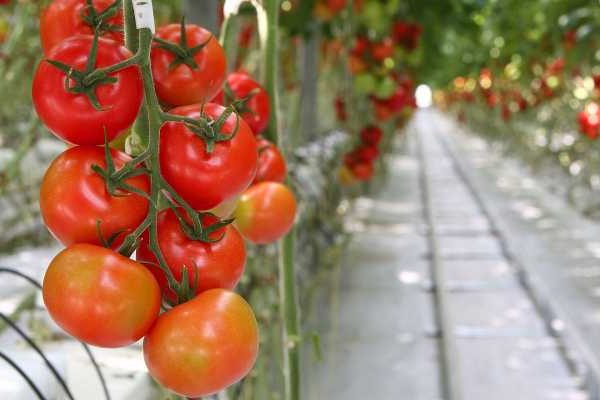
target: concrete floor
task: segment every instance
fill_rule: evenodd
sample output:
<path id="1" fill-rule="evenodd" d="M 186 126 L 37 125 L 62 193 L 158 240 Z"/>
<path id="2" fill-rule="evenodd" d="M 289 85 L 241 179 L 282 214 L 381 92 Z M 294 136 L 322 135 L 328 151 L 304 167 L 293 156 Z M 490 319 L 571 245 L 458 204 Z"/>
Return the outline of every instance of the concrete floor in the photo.
<path id="1" fill-rule="evenodd" d="M 532 203 L 515 207 L 513 196 L 523 196 L 523 190 L 503 191 L 495 184 L 516 171 L 505 166 L 515 164 L 501 156 L 493 157 L 483 142 L 463 134 L 451 121 L 434 111 L 420 111 L 392 156 L 389 182 L 376 195 L 356 201 L 348 226 L 357 230 L 339 272 L 339 286 L 335 288 L 330 313 L 334 320 L 323 337 L 325 357 L 322 362 L 307 362 L 305 398 L 311 400 L 431 400 L 444 398 L 454 400 L 581 400 L 589 398 L 581 376 L 570 368 L 563 353 L 568 352 L 577 363 L 579 348 L 571 348 L 568 338 L 557 338 L 549 325 L 549 315 L 556 317 L 554 323 L 563 326 L 565 322 L 542 308 L 557 297 L 553 294 L 544 298 L 543 285 L 523 286 L 523 277 L 537 279 L 536 271 L 540 266 L 535 257 L 520 261 L 514 257 L 512 244 L 527 239 L 528 253 L 545 254 L 548 259 L 562 248 L 550 244 L 539 230 L 543 206 Z M 446 293 L 444 303 L 445 342 L 439 341 L 435 311 L 438 303 L 432 289 L 432 251 L 437 252 L 444 281 L 437 286 Z M 536 186 L 536 200 L 545 204 L 561 201 Z M 543 264 L 549 280 L 557 272 L 550 269 L 564 269 L 564 264 Z M 429 225 L 435 229 L 437 246 L 434 250 L 428 240 Z M 447 393 L 444 378 L 450 380 L 457 391 L 453 398 Z M 451 365 L 445 369 L 441 367 L 441 355 L 451 353 Z M 519 165 L 520 178 L 534 182 Z M 424 211 L 423 206 L 431 207 L 430 219 Z M 507 208 L 512 210 L 511 215 L 497 213 Z M 584 238 L 580 238 L 579 248 L 585 248 Z M 588 221 L 591 231 L 598 228 Z M 446 348 L 447 342 L 452 345 L 452 352 Z M 588 259 L 580 265 L 591 265 Z M 470 171 L 466 177 L 462 168 Z"/>

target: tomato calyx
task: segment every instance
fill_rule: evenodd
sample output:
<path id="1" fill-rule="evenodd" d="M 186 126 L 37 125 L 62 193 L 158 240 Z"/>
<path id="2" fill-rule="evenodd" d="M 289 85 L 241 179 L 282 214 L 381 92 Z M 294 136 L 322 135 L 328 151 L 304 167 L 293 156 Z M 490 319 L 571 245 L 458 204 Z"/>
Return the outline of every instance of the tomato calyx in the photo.
<path id="1" fill-rule="evenodd" d="M 189 47 L 186 30 L 185 18 L 182 18 L 181 23 L 181 30 L 179 43 L 177 44 L 170 42 L 158 37 L 152 39 L 158 44 L 158 48 L 165 50 L 173 54 L 176 58 L 169 64 L 169 69 L 173 69 L 183 64 L 196 71 L 199 67 L 194 58 L 213 38 L 212 33 L 207 40 L 194 47 Z"/>
<path id="2" fill-rule="evenodd" d="M 180 225 L 183 232 L 190 240 L 199 241 L 206 243 L 215 243 L 221 241 L 225 235 L 225 232 L 215 238 L 213 234 L 218 231 L 234 222 L 234 218 L 228 219 L 222 219 L 210 212 L 197 212 L 190 210 L 185 210 L 190 220 L 189 222 L 180 212 L 181 209 L 178 209 L 177 205 L 170 201 L 169 205 Z M 209 219 L 216 221 L 213 223 L 205 224 L 201 221 Z"/>
<path id="3" fill-rule="evenodd" d="M 141 175 L 149 173 L 147 169 L 138 166 L 138 164 L 148 157 L 145 153 L 128 162 L 119 170 L 116 169 L 110 150 L 107 139 L 104 147 L 106 168 L 103 168 L 95 163 L 91 167 L 93 171 L 102 177 L 106 184 L 107 191 L 111 196 L 118 197 L 126 196 L 132 193 L 143 197 L 150 201 L 151 200 L 147 193 L 133 186 L 126 183 L 125 181 L 131 178 Z"/>
<path id="4" fill-rule="evenodd" d="M 232 140 L 234 139 L 238 132 L 240 127 L 240 117 L 236 108 L 237 103 L 233 103 L 226 107 L 222 113 L 217 119 L 213 119 L 204 113 L 204 106 L 201 107 L 200 115 L 197 119 L 183 116 L 166 113 L 163 114 L 163 121 L 180 122 L 185 124 L 186 128 L 202 139 L 206 147 L 206 153 L 209 154 L 213 152 L 215 144 Z M 230 134 L 223 134 L 222 130 L 227 120 L 233 113 L 236 117 L 236 124 L 233 130 Z"/>
<path id="5" fill-rule="evenodd" d="M 56 60 L 46 60 L 48 63 L 66 74 L 65 85 L 65 91 L 75 94 L 82 94 L 86 96 L 94 108 L 99 111 L 105 110 L 101 105 L 96 94 L 96 89 L 99 85 L 110 84 L 114 84 L 119 80 L 115 77 L 109 76 L 107 72 L 96 69 L 96 61 L 97 57 L 99 36 L 95 33 L 91 49 L 87 61 L 84 71 L 77 70 L 71 66 Z"/>
<path id="6" fill-rule="evenodd" d="M 122 6 L 122 0 L 116 0 L 110 5 L 100 12 L 96 11 L 92 3 L 92 0 L 86 0 L 86 5 L 84 10 L 82 11 L 81 16 L 82 20 L 96 32 L 101 35 L 111 32 L 123 32 L 123 27 L 118 25 L 108 23 L 107 21 L 116 16 L 119 12 Z"/>
<path id="7" fill-rule="evenodd" d="M 226 81 L 223 88 L 224 98 L 224 104 L 229 105 L 235 108 L 236 112 L 240 114 L 248 113 L 252 115 L 256 115 L 256 112 L 252 108 L 248 107 L 247 103 L 256 95 L 260 92 L 260 88 L 255 88 L 248 93 L 248 95 L 242 98 L 237 98 L 231 87 L 227 81 Z"/>

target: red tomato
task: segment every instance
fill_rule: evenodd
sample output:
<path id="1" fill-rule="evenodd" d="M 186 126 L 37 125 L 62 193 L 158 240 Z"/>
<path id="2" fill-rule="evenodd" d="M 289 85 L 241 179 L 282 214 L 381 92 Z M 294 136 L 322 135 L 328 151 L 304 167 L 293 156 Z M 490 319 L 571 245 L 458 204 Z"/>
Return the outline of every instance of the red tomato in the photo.
<path id="1" fill-rule="evenodd" d="M 352 166 L 351 169 L 353 174 L 357 180 L 364 181 L 371 179 L 374 173 L 374 165 L 370 162 L 361 162 L 363 163 L 358 163 Z"/>
<path id="2" fill-rule="evenodd" d="M 233 139 L 215 144 L 212 153 L 207 153 L 204 141 L 182 123 L 166 123 L 161 130 L 160 154 L 161 168 L 163 176 L 177 192 L 197 210 L 209 210 L 244 191 L 255 177 L 258 157 L 257 144 L 252 132 L 246 123 L 240 118 L 238 131 Z M 200 118 L 201 105 L 191 105 L 170 110 L 172 113 L 193 118 Z M 204 115 L 216 120 L 224 111 L 224 107 L 212 103 L 204 104 Z M 223 134 L 231 134 L 235 129 L 237 117 L 232 114 L 227 120 L 223 128 Z"/>
<path id="3" fill-rule="evenodd" d="M 66 39 L 70 37 L 82 34 L 93 35 L 93 22 L 84 20 L 83 16 L 90 16 L 87 7 L 87 0 L 55 0 L 41 13 L 40 24 L 40 32 L 41 42 L 43 50 L 46 55 L 57 45 Z M 124 40 L 122 29 L 123 27 L 123 20 L 122 7 L 116 7 L 116 14 L 110 18 L 102 22 L 100 26 L 101 36 L 112 39 L 122 44 Z M 106 10 L 116 2 L 113 0 L 93 0 L 92 3 L 97 14 L 101 13 Z"/>
<path id="4" fill-rule="evenodd" d="M 235 213 L 237 227 L 247 240 L 257 244 L 266 244 L 275 242 L 289 232 L 294 223 L 296 212 L 296 202 L 294 194 L 283 184 L 276 182 L 263 182 L 252 186 L 242 195 Z"/>
<path id="5" fill-rule="evenodd" d="M 204 397 L 218 392 L 240 380 L 253 368 L 258 352 L 259 340 L 258 327 L 253 311 L 243 298 L 233 292 L 221 289 L 214 289 L 203 293 L 193 299 L 162 314 L 144 340 L 144 358 L 150 374 L 162 385 L 180 395 L 192 398 Z"/>
<path id="6" fill-rule="evenodd" d="M 246 256 L 244 240 L 236 229 L 230 225 L 216 231 L 210 235 L 210 239 L 217 239 L 222 236 L 220 241 L 213 243 L 207 243 L 191 239 L 185 234 L 173 210 L 167 209 L 159 214 L 157 224 L 159 246 L 166 261 L 176 279 L 180 282 L 184 265 L 188 270 L 189 282 L 198 285 L 195 293 L 200 293 L 209 289 L 217 288 L 232 289 L 237 285 L 244 271 Z M 149 247 L 148 231 L 141 237 L 141 244 L 137 251 L 137 260 L 147 266 L 156 278 L 164 294 L 171 300 L 175 300 L 175 294 L 170 290 L 164 273 L 157 265 L 157 261 Z M 219 221 L 214 217 L 207 216 L 202 219 L 203 225 L 208 226 Z M 192 221 L 182 208 L 177 211 L 189 222 Z M 196 283 L 193 277 L 197 277 Z"/>
<path id="7" fill-rule="evenodd" d="M 137 194 L 127 193 L 114 197 L 108 193 L 105 182 L 102 177 L 92 170 L 92 165 L 96 164 L 102 168 L 106 168 L 104 148 L 91 146 L 79 146 L 68 149 L 52 162 L 43 179 L 40 191 L 40 208 L 45 224 L 54 236 L 66 246 L 76 243 L 102 244 L 97 227 L 98 220 L 103 235 L 106 239 L 120 232 L 118 243 L 128 233 L 134 230 L 144 219 L 148 210 L 148 201 Z M 127 184 L 145 192 L 149 192 L 149 179 L 145 176 L 142 175 L 125 180 Z M 124 153 L 116 150 L 110 150 L 116 169 L 120 169 L 131 158 Z"/>
<path id="8" fill-rule="evenodd" d="M 157 318 L 160 309 L 161 299 L 159 287 L 151 273 L 141 265 L 111 250 L 88 244 L 77 244 L 69 247 L 58 254 L 51 262 L 45 275 L 43 285 L 43 298 L 48 311 L 56 323 L 72 336 L 88 344 L 104 347 L 119 347 L 134 343 L 146 334 Z"/>
<path id="9" fill-rule="evenodd" d="M 330 10 L 332 12 L 336 14 L 342 11 L 347 5 L 347 0 L 327 0 L 326 2 L 327 6 Z"/>
<path id="10" fill-rule="evenodd" d="M 371 162 L 375 160 L 379 157 L 379 152 L 378 148 L 374 145 L 363 145 L 356 150 L 357 154 L 357 158 L 364 162 Z"/>
<path id="11" fill-rule="evenodd" d="M 373 145 L 378 145 L 381 140 L 383 136 L 382 130 L 376 126 L 370 125 L 362 129 L 360 133 L 361 139 L 363 143 Z"/>
<path id="12" fill-rule="evenodd" d="M 378 43 L 374 43 L 371 48 L 372 55 L 375 60 L 380 62 L 388 58 L 393 57 L 394 53 L 394 41 L 389 37 L 387 37 Z"/>
<path id="13" fill-rule="evenodd" d="M 284 158 L 277 146 L 265 139 L 260 138 L 258 142 L 258 169 L 253 183 L 264 182 L 262 181 L 284 182 L 287 172 L 287 166 Z"/>
<path id="14" fill-rule="evenodd" d="M 268 93 L 255 81 L 246 72 L 238 72 L 228 75 L 226 85 L 234 99 L 225 98 L 224 102 L 227 106 L 234 100 L 248 99 L 240 111 L 240 114 L 256 135 L 260 134 L 267 128 L 269 121 L 270 106 Z M 220 93 L 217 98 L 227 97 Z"/>
<path id="15" fill-rule="evenodd" d="M 143 98 L 143 86 L 138 66 L 132 66 L 109 75 L 118 79 L 115 84 L 104 84 L 97 86 L 95 93 L 103 110 L 95 109 L 89 99 L 83 94 L 71 93 L 65 89 L 66 74 L 46 61 L 42 61 L 38 67 L 34 77 L 32 92 L 34 106 L 41 120 L 56 136 L 69 143 L 81 145 L 102 145 L 107 134 L 109 142 L 132 125 L 138 115 Z M 67 40 L 53 49 L 48 58 L 71 66 L 77 70 L 84 70 L 93 41 L 92 36 L 78 36 Z M 100 39 L 98 45 L 97 67 L 107 67 L 133 56 L 126 48 L 111 40 Z"/>
<path id="16" fill-rule="evenodd" d="M 157 94 L 161 101 L 172 106 L 180 106 L 206 102 L 212 99 L 219 91 L 225 79 L 227 65 L 224 51 L 214 36 L 208 31 L 197 25 L 187 24 L 185 28 L 187 39 L 187 47 L 192 48 L 208 41 L 204 47 L 193 56 L 194 68 L 183 63 L 172 65 L 176 58 L 175 54 L 160 47 L 160 44 L 155 44 L 151 53 L 152 70 Z M 158 29 L 156 37 L 176 45 L 180 44 L 181 36 L 181 26 L 177 24 L 169 24 Z"/>

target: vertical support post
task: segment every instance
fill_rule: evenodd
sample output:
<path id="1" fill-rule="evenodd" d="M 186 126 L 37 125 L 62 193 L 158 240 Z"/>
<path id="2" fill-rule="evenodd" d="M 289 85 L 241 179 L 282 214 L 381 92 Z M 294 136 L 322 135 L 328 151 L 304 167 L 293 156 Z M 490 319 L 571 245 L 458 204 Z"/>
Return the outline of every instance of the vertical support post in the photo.
<path id="1" fill-rule="evenodd" d="M 317 109 L 318 75 L 319 47 L 320 37 L 317 29 L 311 29 L 311 33 L 309 37 L 304 38 L 300 56 L 301 83 L 302 81 L 300 105 L 300 131 L 305 139 L 311 140 L 315 138 L 319 127 L 317 121 Z M 294 147 L 300 143 L 293 143 Z"/>
<path id="2" fill-rule="evenodd" d="M 219 0 L 183 0 L 183 14 L 188 22 L 199 25 L 208 30 L 218 37 L 219 33 L 218 19 L 218 15 L 219 8 L 223 6 Z"/>

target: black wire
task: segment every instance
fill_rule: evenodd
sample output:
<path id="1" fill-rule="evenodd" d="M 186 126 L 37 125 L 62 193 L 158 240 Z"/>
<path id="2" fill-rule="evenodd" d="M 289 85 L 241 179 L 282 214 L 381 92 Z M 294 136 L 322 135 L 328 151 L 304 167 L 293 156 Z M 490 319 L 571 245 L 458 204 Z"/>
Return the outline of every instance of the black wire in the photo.
<path id="1" fill-rule="evenodd" d="M 68 386 L 60 374 L 55 367 L 49 360 L 39 346 L 37 346 L 35 342 L 14 322 L 4 314 L 0 312 L 0 318 L 6 323 L 15 331 L 19 334 L 19 336 L 25 340 L 29 346 L 33 348 L 40 356 L 56 378 L 65 391 L 65 393 L 69 399 L 74 400 L 74 398 L 68 387 Z"/>
<path id="2" fill-rule="evenodd" d="M 91 362 L 96 372 L 103 390 L 106 400 L 111 400 L 111 398 L 105 378 L 98 363 L 97 362 L 88 345 L 82 342 L 81 343 Z M 7 273 L 21 277 L 40 290 L 43 288 L 38 281 L 24 273 L 12 268 L 0 267 L 0 273 Z M 29 340 L 25 335 L 24 337 L 30 344 L 33 343 L 32 347 L 39 349 L 34 343 Z M 37 351 L 47 363 L 49 363 L 41 351 Z M 63 386 L 71 399 L 73 398 L 66 386 Z M 55 375 L 62 385 L 64 382 L 60 376 Z M 14 323 L 10 320 L 5 321 L 13 327 L 15 327 Z M 5 319 L 6 318 L 3 314 L 1 318 Z M 18 332 L 22 332 L 18 327 L 17 328 Z M 48 366 L 55 371 L 51 365 Z M 14 367 L 15 365 L 9 361 Z"/>
<path id="3" fill-rule="evenodd" d="M 40 400 L 47 400 L 47 399 L 36 385 L 31 379 L 12 359 L 2 352 L 0 352 L 0 358 L 4 359 L 11 366 L 23 377 L 30 387 L 35 393 Z"/>

